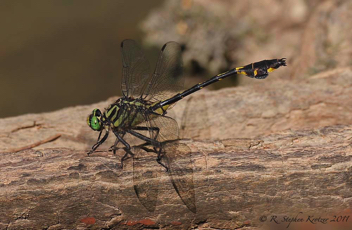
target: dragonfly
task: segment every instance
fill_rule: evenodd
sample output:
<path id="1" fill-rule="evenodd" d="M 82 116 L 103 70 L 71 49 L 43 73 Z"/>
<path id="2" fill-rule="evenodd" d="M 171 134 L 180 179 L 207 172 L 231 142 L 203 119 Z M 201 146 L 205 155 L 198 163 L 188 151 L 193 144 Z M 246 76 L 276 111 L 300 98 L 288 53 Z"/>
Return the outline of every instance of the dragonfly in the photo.
<path id="1" fill-rule="evenodd" d="M 117 141 L 108 149 L 116 154 L 120 144 L 125 153 L 121 159 L 121 168 L 123 165 L 123 161 L 130 157 L 141 155 L 151 151 L 157 154 L 156 159 L 157 163 L 164 167 L 169 174 L 174 187 L 181 199 L 192 212 L 196 210 L 195 205 L 193 180 L 184 177 L 192 172 L 190 161 L 186 160 L 190 152 L 189 148 L 184 144 L 178 142 L 179 138 L 179 130 L 177 122 L 167 115 L 167 111 L 177 102 L 187 96 L 207 86 L 230 76 L 241 74 L 251 78 L 264 79 L 273 71 L 286 64 L 286 58 L 265 60 L 238 67 L 217 75 L 206 81 L 195 85 L 187 90 L 183 89 L 183 69 L 181 44 L 172 41 L 165 44 L 161 49 L 154 72 L 151 74 L 149 63 L 141 49 L 134 40 L 126 39 L 121 44 L 123 71 L 121 84 L 122 96 L 109 106 L 102 112 L 95 108 L 87 118 L 87 125 L 93 130 L 99 132 L 98 139 L 87 154 L 92 154 L 101 144 L 105 142 L 112 131 Z M 149 199 L 147 195 L 143 196 L 140 191 L 152 191 L 146 184 L 143 189 L 142 173 L 135 173 L 134 177 L 136 193 L 142 203 L 148 203 L 146 209 L 151 210 L 155 209 L 155 199 Z M 137 146 L 131 146 L 127 137 L 132 137 L 143 142 Z M 140 163 L 136 162 L 134 166 Z"/>

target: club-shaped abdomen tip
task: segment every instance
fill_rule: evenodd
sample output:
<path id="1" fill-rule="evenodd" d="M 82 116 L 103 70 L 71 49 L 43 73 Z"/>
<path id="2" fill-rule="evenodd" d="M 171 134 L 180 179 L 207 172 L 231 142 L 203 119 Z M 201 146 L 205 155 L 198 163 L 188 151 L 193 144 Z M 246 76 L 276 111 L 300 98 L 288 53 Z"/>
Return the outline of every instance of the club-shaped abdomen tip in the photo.
<path id="1" fill-rule="evenodd" d="M 278 61 L 281 67 L 282 66 L 287 66 L 286 59 L 287 58 L 282 58 L 278 60 Z"/>

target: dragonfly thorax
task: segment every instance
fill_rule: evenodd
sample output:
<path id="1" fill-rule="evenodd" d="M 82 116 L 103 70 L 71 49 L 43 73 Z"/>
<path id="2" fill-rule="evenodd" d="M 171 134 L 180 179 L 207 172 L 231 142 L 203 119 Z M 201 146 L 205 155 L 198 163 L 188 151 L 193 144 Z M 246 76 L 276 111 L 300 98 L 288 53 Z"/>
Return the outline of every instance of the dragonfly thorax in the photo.
<path id="1" fill-rule="evenodd" d="M 150 102 L 144 100 L 139 98 L 137 99 L 130 97 L 122 97 L 105 109 L 104 113 L 101 113 L 99 109 L 94 109 L 92 113 L 88 116 L 87 121 L 88 125 L 95 131 L 100 131 L 104 128 L 108 129 L 111 128 L 115 129 L 118 128 L 125 128 L 132 127 L 139 124 L 144 121 L 143 113 L 144 114 L 149 111 L 151 105 Z"/>
<path id="2" fill-rule="evenodd" d="M 115 103 L 111 104 L 105 111 L 103 120 L 105 118 L 108 124 L 111 128 L 127 128 L 135 126 L 145 121 L 144 115 L 149 111 L 150 103 L 140 98 L 135 99 L 131 97 L 123 97 L 118 99 Z"/>

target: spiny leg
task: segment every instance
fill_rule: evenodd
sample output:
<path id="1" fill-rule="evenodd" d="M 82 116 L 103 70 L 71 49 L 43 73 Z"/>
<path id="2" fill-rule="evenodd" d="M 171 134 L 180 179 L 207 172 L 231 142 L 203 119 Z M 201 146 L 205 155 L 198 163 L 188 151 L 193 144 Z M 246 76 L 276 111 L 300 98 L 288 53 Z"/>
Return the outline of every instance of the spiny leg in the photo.
<path id="1" fill-rule="evenodd" d="M 119 138 L 116 138 L 115 142 L 109 149 L 109 151 L 113 151 L 113 154 L 116 155 L 116 150 L 119 148 L 116 147 L 120 141 Z M 121 132 L 121 137 L 123 138 L 125 134 L 125 132 Z M 116 135 L 115 132 L 114 134 Z"/>
<path id="2" fill-rule="evenodd" d="M 118 140 L 120 139 L 116 138 L 115 143 L 110 147 L 108 151 L 112 151 L 115 156 L 116 154 L 116 150 L 117 148 L 116 147 L 120 141 Z"/>
<path id="3" fill-rule="evenodd" d="M 170 171 L 169 170 L 169 168 L 163 163 L 161 161 L 164 155 L 162 152 L 162 147 L 160 147 L 158 152 L 156 153 L 158 154 L 157 158 L 157 162 L 161 165 L 166 169 L 166 172 Z"/>
<path id="4" fill-rule="evenodd" d="M 159 136 L 160 128 L 158 127 L 147 127 L 141 126 L 137 126 L 130 129 L 136 130 L 140 130 L 149 131 L 149 130 L 156 131 L 156 133 L 155 137 L 152 138 L 156 140 L 157 140 L 158 134 Z"/>
<path id="5" fill-rule="evenodd" d="M 147 142 L 152 145 L 158 147 L 160 146 L 160 142 L 157 141 L 157 140 L 147 137 L 144 135 L 134 131 L 135 130 L 128 130 L 127 132 L 136 137 L 142 140 Z"/>
<path id="6" fill-rule="evenodd" d="M 106 131 L 106 132 L 102 139 L 100 139 L 102 131 L 101 131 L 98 137 L 97 143 L 95 143 L 92 147 L 92 148 L 87 154 L 88 156 L 94 152 L 103 142 L 106 142 L 104 141 L 108 138 L 109 132 L 110 131 Z"/>
<path id="7" fill-rule="evenodd" d="M 154 146 L 154 151 L 158 154 L 157 161 L 159 164 L 163 166 L 166 170 L 167 171 L 169 170 L 167 166 L 161 162 L 161 160 L 163 156 L 162 152 L 162 148 L 161 143 L 155 140 L 145 136 L 139 133 L 132 130 L 127 131 L 127 132 L 149 143 Z M 155 150 L 158 148 L 159 148 L 159 150 Z"/>
<path id="8" fill-rule="evenodd" d="M 155 138 L 153 135 L 153 139 L 157 140 L 160 130 L 160 128 L 158 127 L 147 127 L 138 126 L 131 128 L 134 130 L 145 130 L 150 131 L 148 130 L 156 131 Z M 155 152 L 156 154 L 157 152 L 157 150 L 155 146 L 153 146 L 153 148 Z"/>
<path id="9" fill-rule="evenodd" d="M 98 142 L 100 138 L 103 131 L 102 129 L 99 133 L 97 141 Z"/>
<path id="10" fill-rule="evenodd" d="M 132 156 L 133 158 L 134 155 L 131 150 L 132 149 L 129 149 L 126 147 L 122 149 L 126 150 L 125 151 L 125 154 L 124 155 L 121 159 L 121 168 L 123 168 L 123 160 L 124 162 L 127 158 L 128 160 L 128 155 Z"/>
<path id="11" fill-rule="evenodd" d="M 113 131 L 113 132 L 117 138 L 118 141 L 116 142 L 120 142 L 126 147 L 122 148 L 125 150 L 125 154 L 121 159 L 121 168 L 123 168 L 123 161 L 127 159 L 128 155 L 134 156 L 132 155 L 135 155 L 131 152 L 131 148 L 130 146 L 123 138 L 123 137 L 121 137 L 119 133 L 115 131 Z M 123 136 L 125 135 L 125 131 L 123 134 Z"/>
<path id="12" fill-rule="evenodd" d="M 155 160 L 167 170 L 165 171 L 168 171 L 168 167 L 164 164 L 161 161 L 164 155 L 163 153 L 162 155 L 162 147 L 160 146 L 158 151 L 157 148 L 157 147 L 153 145 L 154 152 L 157 153 L 157 160 Z M 135 127 L 132 129 L 137 130 L 151 130 L 156 131 L 156 133 L 155 137 L 153 137 L 156 141 L 160 131 L 159 127 L 149 127 L 151 128 L 145 127 Z"/>
<path id="13" fill-rule="evenodd" d="M 138 146 L 138 147 L 146 151 L 147 152 L 153 152 L 157 154 L 157 159 L 156 161 L 165 168 L 168 173 L 168 169 L 169 170 L 167 166 L 161 162 L 162 159 L 164 155 L 162 152 L 162 146 L 158 147 L 160 149 L 158 150 L 157 151 L 157 147 L 154 146 L 153 145 L 153 149 L 148 148 L 145 146 L 150 145 L 149 143 L 145 143 Z"/>
<path id="14" fill-rule="evenodd" d="M 164 164 L 160 162 L 162 158 L 164 155 L 161 153 L 162 147 L 161 148 L 160 146 L 158 151 L 154 145 L 152 150 L 146 146 L 150 145 L 150 143 L 146 143 L 148 142 L 144 143 L 140 145 L 138 145 L 138 148 L 140 148 L 146 151 L 147 152 L 153 152 L 157 154 L 158 155 L 157 158 L 157 162 L 163 166 L 167 169 Z"/>

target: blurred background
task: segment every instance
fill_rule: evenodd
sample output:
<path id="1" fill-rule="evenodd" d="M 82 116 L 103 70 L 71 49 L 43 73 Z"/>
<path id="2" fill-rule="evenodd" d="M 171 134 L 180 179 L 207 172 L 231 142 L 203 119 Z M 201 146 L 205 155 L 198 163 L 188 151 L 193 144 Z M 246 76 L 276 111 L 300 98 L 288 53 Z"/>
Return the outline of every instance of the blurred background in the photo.
<path id="1" fill-rule="evenodd" d="M 329 14 L 331 7 L 347 1 L 293 0 L 265 0 L 261 1 L 223 0 L 155 0 L 141 1 L 133 0 L 95 1 L 91 0 L 79 1 L 64 0 L 58 1 L 39 0 L 35 1 L 0 1 L 0 85 L 0 118 L 29 113 L 50 111 L 69 106 L 88 104 L 104 100 L 112 96 L 120 96 L 121 63 L 120 42 L 127 38 L 135 39 L 144 49 L 153 69 L 161 47 L 165 43 L 172 40 L 181 43 L 185 49 L 183 55 L 186 78 L 186 88 L 231 68 L 266 59 L 287 57 L 290 68 L 286 68 L 281 74 L 270 76 L 269 80 L 274 83 L 276 77 L 289 79 L 300 78 L 310 74 L 341 65 L 351 64 L 351 55 L 348 44 L 336 45 L 341 43 L 341 37 L 351 35 L 344 25 L 351 18 L 343 10 L 335 17 L 345 16 L 331 32 L 328 23 L 336 23 Z M 232 78 L 212 85 L 213 89 L 249 83 L 246 78 Z M 322 50 L 311 46 L 310 41 L 318 42 Z M 323 30 L 328 39 L 321 36 L 319 30 Z M 315 20 L 314 12 L 321 12 Z M 316 21 L 322 27 L 316 27 Z M 337 33 L 340 40 L 335 40 Z"/>

